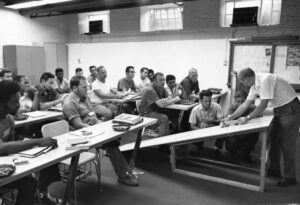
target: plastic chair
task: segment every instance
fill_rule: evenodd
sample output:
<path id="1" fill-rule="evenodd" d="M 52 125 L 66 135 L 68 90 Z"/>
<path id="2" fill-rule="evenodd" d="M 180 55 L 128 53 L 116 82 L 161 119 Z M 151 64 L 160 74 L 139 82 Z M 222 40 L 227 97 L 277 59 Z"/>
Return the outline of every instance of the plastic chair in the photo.
<path id="1" fill-rule="evenodd" d="M 52 123 L 46 124 L 42 126 L 41 130 L 43 137 L 53 137 L 64 134 L 69 132 L 69 125 L 67 121 L 63 120 L 59 121 L 57 121 Z M 101 167 L 100 154 L 99 149 L 96 149 L 96 153 L 86 152 L 81 153 L 79 158 L 78 167 L 84 166 L 85 165 L 90 162 L 94 164 L 98 180 L 98 184 L 101 189 Z M 68 159 L 61 161 L 62 164 L 70 166 L 71 163 L 71 159 Z M 76 201 L 76 180 L 82 178 L 82 177 L 76 178 L 78 177 L 76 177 L 74 185 L 75 185 L 75 203 Z"/>

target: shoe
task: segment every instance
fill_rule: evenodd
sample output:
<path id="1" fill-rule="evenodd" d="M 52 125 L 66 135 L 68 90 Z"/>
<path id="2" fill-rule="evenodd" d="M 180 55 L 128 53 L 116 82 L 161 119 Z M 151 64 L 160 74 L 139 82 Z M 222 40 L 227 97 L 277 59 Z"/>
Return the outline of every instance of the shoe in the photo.
<path id="1" fill-rule="evenodd" d="M 291 186 L 297 184 L 296 180 L 295 178 L 291 178 L 281 177 L 277 184 L 278 186 L 285 187 Z"/>
<path id="2" fill-rule="evenodd" d="M 138 178 L 128 173 L 127 174 L 125 177 L 119 177 L 118 180 L 119 183 L 122 183 L 128 186 L 139 186 L 139 184 L 137 179 Z"/>
<path id="3" fill-rule="evenodd" d="M 279 170 L 268 169 L 267 173 L 267 177 L 268 176 L 276 178 L 280 178 L 281 176 L 281 174 Z"/>
<path id="4" fill-rule="evenodd" d="M 40 193 L 40 200 L 43 205 L 58 205 L 62 203 L 62 200 L 51 196 L 49 193 Z"/>

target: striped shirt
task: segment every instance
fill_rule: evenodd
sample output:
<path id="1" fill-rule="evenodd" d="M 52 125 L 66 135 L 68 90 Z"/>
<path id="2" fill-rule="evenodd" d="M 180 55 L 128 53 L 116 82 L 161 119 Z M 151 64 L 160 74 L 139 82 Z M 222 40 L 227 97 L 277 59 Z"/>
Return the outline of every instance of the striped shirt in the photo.
<path id="1" fill-rule="evenodd" d="M 247 100 L 254 100 L 259 97 L 262 100 L 269 100 L 271 106 L 274 108 L 280 107 L 292 101 L 297 97 L 296 93 L 293 88 L 289 85 L 289 83 L 282 78 L 274 74 L 266 73 L 256 73 L 255 78 L 255 84 L 251 87 L 248 95 Z"/>

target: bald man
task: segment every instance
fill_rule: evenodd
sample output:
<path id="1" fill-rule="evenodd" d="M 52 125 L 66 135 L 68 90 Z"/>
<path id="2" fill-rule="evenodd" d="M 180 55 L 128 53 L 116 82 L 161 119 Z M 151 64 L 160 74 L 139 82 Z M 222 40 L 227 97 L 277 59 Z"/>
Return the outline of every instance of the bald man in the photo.
<path id="1" fill-rule="evenodd" d="M 200 91 L 199 87 L 198 78 L 198 74 L 197 69 L 193 68 L 192 67 L 189 71 L 188 76 L 183 79 L 180 84 L 181 84 L 185 92 L 187 97 L 189 98 L 193 95 L 192 94 L 198 95 L 199 91 Z"/>
<path id="2" fill-rule="evenodd" d="M 270 162 L 270 166 L 267 175 L 280 178 L 277 184 L 279 186 L 290 186 L 296 184 L 296 169 L 295 165 L 296 157 L 296 142 L 299 130 L 300 122 L 300 103 L 294 90 L 284 79 L 274 74 L 268 73 L 256 73 L 250 68 L 244 68 L 238 74 L 238 80 L 243 84 L 250 87 L 250 90 L 246 100 L 234 113 L 227 118 L 227 120 L 231 120 L 240 117 L 252 104 L 256 98 L 260 98 L 260 103 L 253 112 L 252 112 L 246 117 L 242 117 L 239 119 L 241 122 L 246 123 L 250 120 L 261 115 L 268 105 L 269 103 L 272 105 L 274 113 L 274 117 L 271 123 L 269 131 L 269 136 L 271 141 L 271 145 L 269 154 Z M 283 154 L 284 168 L 281 176 L 280 165 L 281 152 Z"/>

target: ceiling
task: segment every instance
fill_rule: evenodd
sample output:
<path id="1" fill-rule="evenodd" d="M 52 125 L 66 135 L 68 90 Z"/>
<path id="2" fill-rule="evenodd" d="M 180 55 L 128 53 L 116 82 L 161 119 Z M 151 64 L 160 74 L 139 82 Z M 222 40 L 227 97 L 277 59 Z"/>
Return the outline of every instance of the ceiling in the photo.
<path id="1" fill-rule="evenodd" d="M 32 17 L 33 18 L 51 16 L 58 15 L 87 12 L 95 11 L 108 10 L 124 8 L 144 6 L 147 5 L 159 4 L 170 3 L 175 3 L 179 1 L 177 0 L 120 0 L 73 0 L 68 2 L 67 2 L 41 6 L 37 7 L 22 9 L 19 10 L 20 14 Z M 10 5 L 18 3 L 22 3 L 31 1 L 33 0 L 1 0 L 0 2 L 5 3 L 5 5 Z M 192 0 L 180 0 L 181 2 L 186 1 L 194 1 Z"/>

